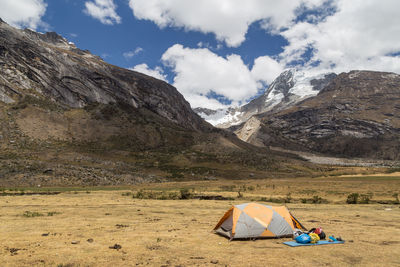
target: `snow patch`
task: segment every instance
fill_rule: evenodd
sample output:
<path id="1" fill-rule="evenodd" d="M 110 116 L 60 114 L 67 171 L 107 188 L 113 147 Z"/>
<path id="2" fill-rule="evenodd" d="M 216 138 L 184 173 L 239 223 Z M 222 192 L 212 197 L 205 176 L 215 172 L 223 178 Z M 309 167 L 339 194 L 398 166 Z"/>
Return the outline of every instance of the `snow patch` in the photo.
<path id="1" fill-rule="evenodd" d="M 222 124 L 228 123 L 231 125 L 235 125 L 241 122 L 240 118 L 239 118 L 242 113 L 236 110 L 236 111 L 231 108 L 228 108 L 224 109 L 219 109 L 215 111 L 215 113 L 208 115 L 202 112 L 201 112 L 197 114 L 214 126 Z"/>
<path id="2" fill-rule="evenodd" d="M 311 81 L 315 79 L 323 79 L 325 75 L 326 74 L 321 74 L 314 76 L 308 76 L 303 72 L 296 72 L 296 74 L 294 78 L 294 81 L 295 85 L 291 88 L 289 92 L 302 98 L 317 95 L 318 91 L 314 90 L 312 84 L 311 86 Z"/>

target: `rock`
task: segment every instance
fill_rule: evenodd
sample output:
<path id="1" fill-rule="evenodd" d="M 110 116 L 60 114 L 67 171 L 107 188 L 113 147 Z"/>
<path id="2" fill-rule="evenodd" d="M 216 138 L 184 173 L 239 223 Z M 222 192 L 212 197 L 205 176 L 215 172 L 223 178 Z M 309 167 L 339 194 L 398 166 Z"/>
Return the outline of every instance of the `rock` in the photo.
<path id="1" fill-rule="evenodd" d="M 71 244 L 79 244 L 81 242 L 79 241 L 71 241 Z"/>
<path id="2" fill-rule="evenodd" d="M 118 250 L 122 248 L 122 246 L 118 244 L 114 244 L 114 245 L 109 247 L 110 249 L 114 249 Z"/>
<path id="3" fill-rule="evenodd" d="M 88 243 L 93 243 L 95 241 L 91 238 L 90 238 L 88 239 L 87 240 Z"/>
<path id="4" fill-rule="evenodd" d="M 217 260 L 211 260 L 210 263 L 214 264 L 218 264 L 220 262 Z"/>
<path id="5" fill-rule="evenodd" d="M 52 173 L 53 171 L 53 169 L 46 169 L 42 172 L 45 174 Z"/>

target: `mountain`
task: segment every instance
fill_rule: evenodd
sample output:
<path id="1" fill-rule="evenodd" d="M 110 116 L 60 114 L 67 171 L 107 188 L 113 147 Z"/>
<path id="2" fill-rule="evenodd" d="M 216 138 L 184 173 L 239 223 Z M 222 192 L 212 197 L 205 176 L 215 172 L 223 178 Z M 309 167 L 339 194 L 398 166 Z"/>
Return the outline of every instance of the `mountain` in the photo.
<path id="1" fill-rule="evenodd" d="M 49 100 L 73 108 L 82 108 L 91 103 L 97 103 L 106 104 L 122 102 L 134 108 L 145 108 L 157 114 L 186 128 L 198 130 L 208 126 L 197 115 L 193 113 L 187 101 L 179 94 L 175 88 L 164 82 L 139 73 L 109 65 L 90 53 L 79 49 L 62 37 L 53 32 L 42 34 L 27 29 L 20 31 L 4 23 L 1 23 L 0 42 L 0 55 L 2 59 L 1 68 L 0 97 L 4 102 L 11 103 L 25 95 L 39 95 L 44 96 Z"/>
<path id="2" fill-rule="evenodd" d="M 81 50 L 64 38 L 53 32 L 42 34 L 27 29 L 23 30 L 16 29 L 1 21 L 0 28 L 0 186 L 101 185 L 131 184 L 141 182 L 151 182 L 186 179 L 245 178 L 252 172 L 252 177 L 274 177 L 303 175 L 294 165 L 305 163 L 291 154 L 273 152 L 264 148 L 259 148 L 238 139 L 233 133 L 213 127 L 193 112 L 189 104 L 177 90 L 169 84 L 143 74 L 111 65 L 86 50 Z"/>
<path id="3" fill-rule="evenodd" d="M 336 156 L 355 157 L 364 157 L 396 160 L 400 159 L 400 74 L 366 71 L 352 71 L 348 73 L 343 73 L 332 79 L 316 96 L 308 98 L 284 109 L 271 110 L 254 116 L 235 130 L 239 137 L 253 144 L 261 146 L 277 146 L 295 150 L 317 152 Z"/>
<path id="4" fill-rule="evenodd" d="M 307 98 L 314 96 L 332 80 L 337 75 L 333 73 L 315 75 L 315 76 L 308 76 L 303 72 L 297 71 L 294 69 L 288 69 L 280 74 L 270 85 L 264 94 L 254 99 L 247 104 L 237 108 L 233 108 L 214 110 L 210 110 L 198 108 L 193 110 L 207 121 L 217 127 L 224 128 L 228 128 L 245 122 L 254 115 L 273 110 L 281 110 Z"/>

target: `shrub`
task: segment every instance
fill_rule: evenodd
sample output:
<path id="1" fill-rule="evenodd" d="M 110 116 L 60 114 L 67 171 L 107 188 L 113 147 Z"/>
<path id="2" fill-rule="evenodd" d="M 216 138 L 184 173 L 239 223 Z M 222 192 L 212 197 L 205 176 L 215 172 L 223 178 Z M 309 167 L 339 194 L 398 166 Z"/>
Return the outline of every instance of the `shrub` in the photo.
<path id="1" fill-rule="evenodd" d="M 51 216 L 59 214 L 62 214 L 60 212 L 52 211 L 51 212 L 47 212 L 47 216 Z"/>
<path id="2" fill-rule="evenodd" d="M 143 190 L 138 190 L 140 191 L 136 192 L 136 195 L 133 195 L 133 198 L 143 199 L 144 198 L 144 194 Z"/>
<path id="3" fill-rule="evenodd" d="M 389 173 L 400 172 L 400 167 L 393 167 L 388 169 L 387 168 L 386 173 Z"/>
<path id="4" fill-rule="evenodd" d="M 238 193 L 237 198 L 243 198 L 243 195 L 239 189 Z"/>
<path id="5" fill-rule="evenodd" d="M 185 188 L 184 189 L 180 189 L 180 195 L 179 199 L 189 199 L 193 196 L 192 195 L 189 190 L 190 189 Z"/>
<path id="6" fill-rule="evenodd" d="M 25 211 L 23 214 L 24 217 L 37 217 L 44 216 L 44 214 L 37 212 Z"/>
<path id="7" fill-rule="evenodd" d="M 323 199 L 320 197 L 316 195 L 317 196 L 313 196 L 312 201 L 313 204 L 321 204 Z"/>
<path id="8" fill-rule="evenodd" d="M 169 192 L 169 196 L 168 194 L 169 199 L 178 199 L 179 197 L 178 198 L 178 193 L 176 192 Z"/>
<path id="9" fill-rule="evenodd" d="M 372 193 L 367 193 L 369 194 L 362 194 L 360 195 L 360 199 L 359 203 L 362 204 L 369 204 L 371 199 L 373 195 Z"/>
<path id="10" fill-rule="evenodd" d="M 359 200 L 359 194 L 357 193 L 352 193 L 348 195 L 347 198 L 346 203 L 349 204 L 357 204 Z"/>
<path id="11" fill-rule="evenodd" d="M 394 204 L 400 204 L 399 195 L 398 193 L 394 193 L 392 196 L 396 199 L 395 200 Z"/>
<path id="12" fill-rule="evenodd" d="M 267 202 L 278 203 L 289 203 L 285 201 L 288 199 L 280 198 L 276 198 L 270 197 Z"/>
<path id="13" fill-rule="evenodd" d="M 292 199 L 291 194 L 292 193 L 288 193 L 285 198 L 284 201 L 286 203 L 290 203 Z"/>

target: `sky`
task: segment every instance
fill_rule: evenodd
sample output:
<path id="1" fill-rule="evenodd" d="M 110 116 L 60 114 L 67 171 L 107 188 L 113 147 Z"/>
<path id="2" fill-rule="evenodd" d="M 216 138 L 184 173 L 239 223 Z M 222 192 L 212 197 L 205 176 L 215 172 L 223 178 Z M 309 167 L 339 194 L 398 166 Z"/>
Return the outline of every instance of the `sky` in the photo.
<path id="1" fill-rule="evenodd" d="M 187 99 L 193 108 L 202 107 L 214 109 L 242 105 L 264 92 L 270 83 L 285 69 L 294 68 L 309 75 L 332 72 L 339 73 L 354 70 L 373 70 L 400 73 L 400 1 L 394 0 L 208 0 L 0 0 L 0 17 L 9 24 L 21 28 L 29 28 L 40 32 L 55 31 L 82 49 L 87 49 L 112 64 L 144 73 L 170 83 Z"/>

